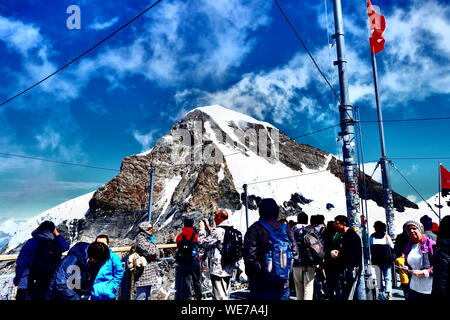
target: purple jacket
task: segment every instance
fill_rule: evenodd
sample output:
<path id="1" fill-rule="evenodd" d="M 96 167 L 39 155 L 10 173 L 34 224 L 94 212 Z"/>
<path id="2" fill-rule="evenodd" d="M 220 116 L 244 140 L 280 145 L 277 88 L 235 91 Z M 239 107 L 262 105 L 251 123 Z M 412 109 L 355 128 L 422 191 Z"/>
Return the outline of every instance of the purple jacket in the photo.
<path id="1" fill-rule="evenodd" d="M 434 254 L 433 246 L 437 243 L 431 239 L 424 236 L 424 237 L 421 244 L 420 249 L 424 258 L 423 260 L 424 260 L 422 264 L 423 268 L 421 269 L 426 269 L 429 271 L 430 275 L 433 274 L 433 268 L 431 265 L 432 258 Z M 407 261 L 407 257 L 409 254 L 413 245 L 413 242 L 409 239 L 403 251 L 403 253 L 405 256 L 405 261 Z"/>

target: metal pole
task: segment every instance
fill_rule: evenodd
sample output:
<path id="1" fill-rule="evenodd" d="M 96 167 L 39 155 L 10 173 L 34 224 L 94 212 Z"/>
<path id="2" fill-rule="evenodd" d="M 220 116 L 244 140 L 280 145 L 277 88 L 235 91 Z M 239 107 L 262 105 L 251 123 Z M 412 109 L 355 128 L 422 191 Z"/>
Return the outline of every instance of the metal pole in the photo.
<path id="1" fill-rule="evenodd" d="M 152 210 L 153 194 L 154 176 L 155 172 L 155 168 L 151 167 L 149 170 L 150 178 L 149 195 L 148 214 L 148 221 L 150 221 L 151 223 L 152 217 Z"/>
<path id="2" fill-rule="evenodd" d="M 381 155 L 380 162 L 382 175 L 382 179 L 384 198 L 384 203 L 386 219 L 387 231 L 391 238 L 395 238 L 394 227 L 394 211 L 392 191 L 390 179 L 390 175 L 385 145 L 383 121 L 381 106 L 379 99 L 377 67 L 375 53 L 373 52 L 371 53 L 372 59 L 372 63 L 374 83 L 375 94 L 377 111 L 379 132 L 381 149 Z"/>
<path id="3" fill-rule="evenodd" d="M 355 137 L 354 132 L 353 109 L 349 104 L 348 83 L 348 79 L 346 67 L 344 34 L 343 29 L 341 0 L 333 0 L 335 27 L 335 33 L 332 38 L 336 39 L 337 59 L 333 64 L 338 66 L 340 90 L 340 104 L 339 108 L 340 114 L 340 125 L 341 131 L 339 134 L 343 139 L 343 161 L 345 184 L 345 188 L 347 203 L 347 215 L 350 221 L 350 226 L 354 227 L 359 225 L 359 203 L 357 170 L 357 166 L 355 160 Z"/>
<path id="4" fill-rule="evenodd" d="M 249 228 L 249 224 L 248 209 L 248 193 L 247 186 L 248 188 L 247 184 L 244 184 L 243 187 L 245 195 L 245 205 L 246 221 L 246 226 L 247 230 Z"/>
<path id="5" fill-rule="evenodd" d="M 333 37 L 336 41 L 337 59 L 333 64 L 338 66 L 339 81 L 340 87 L 340 104 L 339 108 L 340 114 L 340 124 L 341 132 L 338 133 L 342 137 L 343 145 L 343 159 L 342 163 L 344 170 L 345 191 L 346 195 L 347 215 L 349 219 L 350 225 L 361 236 L 359 228 L 359 205 L 358 182 L 358 170 L 355 160 L 355 139 L 353 113 L 353 107 L 349 104 L 348 81 L 348 77 L 346 68 L 345 49 L 343 22 L 341 0 L 333 0 L 335 31 Z M 358 298 L 362 300 L 366 299 L 365 289 L 366 289 L 364 276 L 365 272 L 364 261 L 362 265 L 363 269 L 360 278 L 360 284 L 358 287 Z"/>
<path id="6" fill-rule="evenodd" d="M 439 188 L 438 192 L 439 198 L 439 224 L 441 221 L 441 164 L 438 160 L 438 178 L 439 176 L 438 180 Z"/>

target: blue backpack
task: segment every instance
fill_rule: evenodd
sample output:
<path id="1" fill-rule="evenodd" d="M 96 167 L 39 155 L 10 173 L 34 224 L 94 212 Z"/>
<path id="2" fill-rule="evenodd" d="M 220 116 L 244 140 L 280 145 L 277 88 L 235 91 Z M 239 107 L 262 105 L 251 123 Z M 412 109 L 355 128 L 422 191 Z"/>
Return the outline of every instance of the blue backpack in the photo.
<path id="1" fill-rule="evenodd" d="M 293 265 L 293 248 L 287 233 L 287 226 L 283 223 L 281 228 L 274 230 L 267 222 L 259 220 L 258 222 L 269 231 L 270 237 L 270 248 L 265 257 L 266 270 L 269 274 L 269 278 L 274 282 L 285 282 L 289 280 L 289 276 Z"/>

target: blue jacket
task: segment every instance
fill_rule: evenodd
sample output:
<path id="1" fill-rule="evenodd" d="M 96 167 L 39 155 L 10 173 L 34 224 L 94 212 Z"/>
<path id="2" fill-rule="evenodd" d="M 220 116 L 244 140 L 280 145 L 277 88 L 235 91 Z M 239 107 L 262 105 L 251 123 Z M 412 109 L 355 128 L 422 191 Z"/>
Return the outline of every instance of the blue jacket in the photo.
<path id="1" fill-rule="evenodd" d="M 55 237 L 53 233 L 49 231 L 45 231 L 38 234 L 36 229 L 32 233 L 32 238 L 27 241 L 22 248 L 19 254 L 16 264 L 15 277 L 13 281 L 16 286 L 20 289 L 26 289 L 28 286 L 28 277 L 30 269 L 38 247 L 39 241 L 43 241 L 52 240 L 56 241 L 61 251 L 61 254 L 69 249 L 69 246 L 62 235 L 59 235 Z"/>
<path id="2" fill-rule="evenodd" d="M 89 244 L 85 242 L 79 242 L 72 247 L 62 261 L 56 270 L 49 287 L 49 295 L 47 298 L 51 300 L 81 300 L 81 295 L 86 293 L 90 286 L 89 283 L 89 277 L 88 250 Z M 68 284 L 75 286 L 72 289 Z"/>
<path id="3" fill-rule="evenodd" d="M 93 284 L 91 292 L 91 300 L 110 300 L 116 298 L 117 291 L 121 283 L 123 277 L 124 271 L 121 260 L 117 254 L 113 253 L 110 248 L 110 257 L 103 265 L 100 269 Z"/>

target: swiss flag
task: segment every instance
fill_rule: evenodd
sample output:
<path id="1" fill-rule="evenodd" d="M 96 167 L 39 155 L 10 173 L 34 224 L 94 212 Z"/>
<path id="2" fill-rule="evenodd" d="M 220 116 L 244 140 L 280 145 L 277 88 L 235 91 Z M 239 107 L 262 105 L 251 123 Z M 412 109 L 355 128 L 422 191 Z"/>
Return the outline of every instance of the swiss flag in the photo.
<path id="1" fill-rule="evenodd" d="M 442 194 L 444 197 L 450 194 L 450 172 L 447 170 L 441 165 L 440 164 L 441 182 L 441 189 Z"/>
<path id="2" fill-rule="evenodd" d="M 370 45 L 370 50 L 376 54 L 380 52 L 384 49 L 385 40 L 382 34 L 386 28 L 386 22 L 384 16 L 376 12 L 370 0 L 367 0 L 367 13 L 369 17 L 369 29 L 371 30 Z"/>

